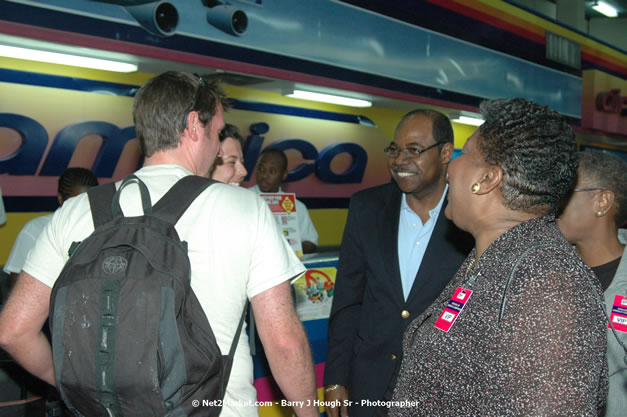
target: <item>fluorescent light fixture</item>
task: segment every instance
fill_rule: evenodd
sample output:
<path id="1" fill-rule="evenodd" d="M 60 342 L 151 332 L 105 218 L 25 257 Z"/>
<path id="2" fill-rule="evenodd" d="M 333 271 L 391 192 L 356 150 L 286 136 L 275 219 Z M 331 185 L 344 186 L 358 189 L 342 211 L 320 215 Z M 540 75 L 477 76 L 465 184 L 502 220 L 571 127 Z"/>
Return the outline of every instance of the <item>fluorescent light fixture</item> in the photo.
<path id="1" fill-rule="evenodd" d="M 66 54 L 30 49 L 10 46 L 0 45 L 0 56 L 58 64 L 74 66 L 102 70 L 127 73 L 137 71 L 138 65 L 134 64 L 108 60 L 92 58 Z"/>
<path id="2" fill-rule="evenodd" d="M 604 15 L 608 17 L 617 17 L 618 15 L 617 9 L 611 5 L 603 1 L 597 1 L 592 7 L 593 9 Z"/>
<path id="3" fill-rule="evenodd" d="M 484 121 L 479 114 L 473 114 L 469 112 L 457 112 L 455 113 L 451 113 L 450 116 L 452 122 L 476 126 L 480 126 Z"/>
<path id="4" fill-rule="evenodd" d="M 292 90 L 294 91 L 286 94 L 285 95 L 290 97 L 321 102 L 336 104 L 355 107 L 370 107 L 373 105 L 370 101 L 334 95 L 318 93 L 301 90 Z"/>

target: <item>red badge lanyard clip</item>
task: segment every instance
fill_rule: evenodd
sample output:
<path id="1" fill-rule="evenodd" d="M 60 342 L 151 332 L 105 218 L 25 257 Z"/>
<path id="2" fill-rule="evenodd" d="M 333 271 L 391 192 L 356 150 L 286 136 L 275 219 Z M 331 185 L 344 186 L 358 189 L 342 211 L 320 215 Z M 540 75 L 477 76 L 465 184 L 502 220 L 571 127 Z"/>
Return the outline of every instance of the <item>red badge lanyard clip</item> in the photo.
<path id="1" fill-rule="evenodd" d="M 441 314 L 437 320 L 434 326 L 439 329 L 448 332 L 451 328 L 461 313 L 473 292 L 474 291 L 461 287 L 457 287 L 457 288 Z"/>

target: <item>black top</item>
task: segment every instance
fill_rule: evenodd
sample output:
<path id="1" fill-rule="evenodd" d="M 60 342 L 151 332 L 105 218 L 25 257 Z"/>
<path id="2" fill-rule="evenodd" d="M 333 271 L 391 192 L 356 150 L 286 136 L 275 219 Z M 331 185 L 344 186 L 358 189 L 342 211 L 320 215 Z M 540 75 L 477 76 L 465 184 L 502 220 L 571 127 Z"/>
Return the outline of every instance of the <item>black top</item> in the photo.
<path id="1" fill-rule="evenodd" d="M 619 257 L 614 260 L 608 263 L 597 266 L 591 268 L 599 280 L 601 284 L 603 291 L 607 290 L 609 286 L 610 286 L 618 268 L 619 264 L 621 260 L 621 257 Z"/>

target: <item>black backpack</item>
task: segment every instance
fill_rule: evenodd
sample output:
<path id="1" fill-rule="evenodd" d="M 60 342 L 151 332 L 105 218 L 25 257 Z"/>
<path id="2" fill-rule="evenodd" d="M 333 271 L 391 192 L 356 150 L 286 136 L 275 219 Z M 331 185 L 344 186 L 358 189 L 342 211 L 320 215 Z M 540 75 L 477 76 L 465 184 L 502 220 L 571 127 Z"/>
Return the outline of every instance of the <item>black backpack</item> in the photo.
<path id="1" fill-rule="evenodd" d="M 147 187 L 138 177 L 132 175 L 124 179 L 117 192 L 112 182 L 88 190 L 95 230 L 87 239 L 72 244 L 69 258 L 52 290 L 50 305 L 50 324 L 57 387 L 66 406 L 77 416 L 98 417 L 219 416 L 221 407 L 193 407 L 192 400 L 217 400 L 213 404 L 222 404 L 236 346 L 245 316 L 245 308 L 228 356 L 222 356 L 206 316 L 190 285 L 191 271 L 186 242 L 180 240 L 174 226 L 180 217 L 199 194 L 215 181 L 188 175 L 180 180 L 152 208 Z M 124 217 L 119 203 L 121 190 L 133 181 L 139 184 L 144 216 Z"/>

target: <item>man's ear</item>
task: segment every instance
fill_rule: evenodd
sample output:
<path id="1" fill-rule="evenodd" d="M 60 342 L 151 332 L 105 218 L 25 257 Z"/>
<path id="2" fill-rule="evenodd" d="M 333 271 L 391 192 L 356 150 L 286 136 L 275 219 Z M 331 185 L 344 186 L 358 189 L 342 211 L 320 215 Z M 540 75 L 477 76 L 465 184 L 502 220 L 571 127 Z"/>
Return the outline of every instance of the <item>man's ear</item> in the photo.
<path id="1" fill-rule="evenodd" d="M 475 193 L 480 195 L 482 194 L 486 194 L 499 187 L 503 179 L 503 171 L 500 166 L 490 166 L 486 167 L 483 173 L 479 182 L 481 186 L 479 190 Z"/>
<path id="2" fill-rule="evenodd" d="M 199 138 L 199 129 L 197 128 L 199 123 L 198 112 L 196 111 L 190 111 L 187 115 L 187 125 L 186 129 L 188 133 L 188 135 L 193 141 L 197 141 Z"/>
<path id="3" fill-rule="evenodd" d="M 440 153 L 441 162 L 445 164 L 449 163 L 452 157 L 454 150 L 454 146 L 452 143 L 448 142 L 444 144 Z"/>
<path id="4" fill-rule="evenodd" d="M 282 183 L 283 182 L 287 179 L 288 175 L 288 170 L 286 166 L 286 169 L 285 169 L 281 178 Z"/>
<path id="5" fill-rule="evenodd" d="M 60 206 L 62 205 L 64 201 L 62 197 L 61 193 L 57 193 L 57 199 Z"/>

